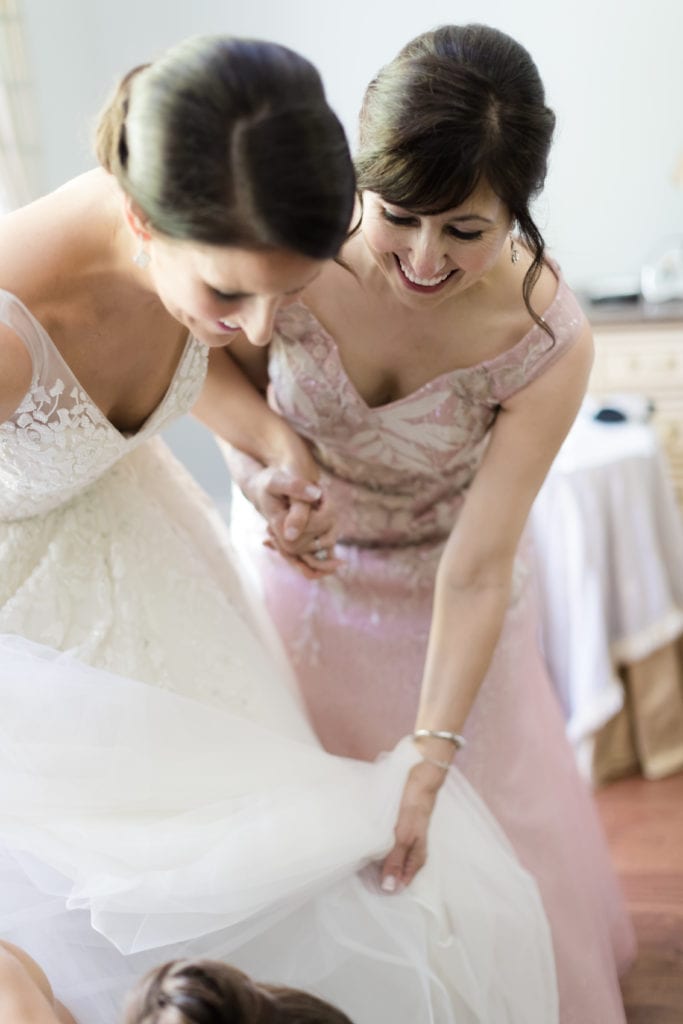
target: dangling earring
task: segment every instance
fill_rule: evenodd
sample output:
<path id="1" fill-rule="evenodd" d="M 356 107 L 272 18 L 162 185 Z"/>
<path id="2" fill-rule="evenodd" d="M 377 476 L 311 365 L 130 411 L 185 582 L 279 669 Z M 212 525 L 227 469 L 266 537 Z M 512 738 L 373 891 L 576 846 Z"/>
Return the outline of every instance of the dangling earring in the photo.
<path id="1" fill-rule="evenodd" d="M 519 261 L 520 255 L 519 250 L 516 245 L 515 240 L 511 232 L 510 234 L 510 253 L 511 263 L 515 264 Z"/>
<path id="2" fill-rule="evenodd" d="M 144 269 L 148 267 L 151 261 L 151 257 L 145 248 L 143 236 L 138 234 L 139 244 L 139 248 L 133 258 L 133 262 L 142 269 Z"/>

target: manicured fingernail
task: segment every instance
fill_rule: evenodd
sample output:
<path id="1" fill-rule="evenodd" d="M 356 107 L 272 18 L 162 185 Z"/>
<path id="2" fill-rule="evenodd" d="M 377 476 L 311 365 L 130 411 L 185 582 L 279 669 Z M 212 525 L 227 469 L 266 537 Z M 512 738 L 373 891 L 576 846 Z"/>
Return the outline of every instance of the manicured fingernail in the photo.
<path id="1" fill-rule="evenodd" d="M 289 527 L 284 530 L 284 536 L 286 540 L 293 541 L 299 537 L 299 530 L 293 527 Z"/>
<path id="2" fill-rule="evenodd" d="M 385 892 L 389 893 L 393 893 L 396 889 L 396 878 L 391 875 L 387 875 L 382 881 L 381 885 L 381 889 Z"/>
<path id="3" fill-rule="evenodd" d="M 314 485 L 308 485 L 305 490 L 306 497 L 316 501 L 320 499 L 322 495 L 322 492 L 320 488 Z"/>

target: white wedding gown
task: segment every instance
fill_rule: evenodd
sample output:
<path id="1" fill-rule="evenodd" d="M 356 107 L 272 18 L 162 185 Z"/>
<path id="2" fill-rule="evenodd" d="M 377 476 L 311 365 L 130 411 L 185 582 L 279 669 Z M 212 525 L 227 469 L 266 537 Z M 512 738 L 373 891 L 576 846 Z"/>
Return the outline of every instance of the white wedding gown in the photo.
<path id="1" fill-rule="evenodd" d="M 439 795 L 430 835 L 430 859 L 409 890 L 389 897 L 379 891 L 377 862 L 389 848 L 405 773 L 418 756 L 408 739 L 373 765 L 324 754 L 306 722 L 275 639 L 238 577 L 225 530 L 207 500 L 154 433 L 193 405 L 205 377 L 207 349 L 190 338 L 165 399 L 134 436 L 121 435 L 90 400 L 41 326 L 15 297 L 0 291 L 0 319 L 22 338 L 33 358 L 34 380 L 20 407 L 0 431 L 0 936 L 23 945 L 45 968 L 58 995 L 83 1024 L 116 1024 L 124 992 L 142 971 L 172 956 L 205 955 L 227 959 L 262 980 L 304 986 L 342 1007 L 356 1024 L 553 1024 L 557 1019 L 557 995 L 550 936 L 538 892 L 489 813 L 455 769 Z"/>

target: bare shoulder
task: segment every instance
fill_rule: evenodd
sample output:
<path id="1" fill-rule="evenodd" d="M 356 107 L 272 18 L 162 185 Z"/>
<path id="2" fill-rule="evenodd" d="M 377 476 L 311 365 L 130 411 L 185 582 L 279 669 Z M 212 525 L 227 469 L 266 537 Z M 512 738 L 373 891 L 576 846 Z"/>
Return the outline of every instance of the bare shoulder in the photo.
<path id="1" fill-rule="evenodd" d="M 535 284 L 531 294 L 531 300 L 532 308 L 541 315 L 551 306 L 557 295 L 558 289 L 560 286 L 560 275 L 554 264 L 545 262 L 542 267 L 539 277 Z"/>
<path id="2" fill-rule="evenodd" d="M 93 171 L 82 175 L 58 189 L 0 218 L 0 286 L 19 296 L 31 310 L 37 301 L 52 293 L 61 293 L 65 281 L 73 276 L 100 225 L 113 187 L 101 176 L 105 173 Z"/>
<path id="3" fill-rule="evenodd" d="M 531 265 L 531 254 L 523 249 L 521 259 L 516 265 L 506 262 L 499 277 L 498 312 L 503 314 L 508 320 L 511 330 L 509 337 L 515 336 L 517 340 L 522 337 L 533 327 L 535 322 L 523 296 L 523 290 L 525 277 Z M 542 317 L 552 306 L 560 287 L 560 276 L 553 263 L 544 262 L 529 297 L 529 305 L 537 316 Z"/>
<path id="4" fill-rule="evenodd" d="M 32 957 L 27 954 L 24 950 L 12 943 L 2 940 L 0 944 L 0 962 L 9 969 L 14 969 L 14 964 L 18 963 L 29 976 L 33 982 L 47 998 L 52 999 L 52 989 L 44 972 Z"/>
<path id="5" fill-rule="evenodd" d="M 0 324 L 0 422 L 7 420 L 15 410 L 30 387 L 33 370 L 31 355 L 21 338 L 10 328 L 4 324 Z"/>
<path id="6" fill-rule="evenodd" d="M 363 254 L 361 246 L 361 237 L 359 233 L 348 240 L 337 259 L 328 261 L 324 266 L 321 272 L 302 294 L 302 299 L 304 303 L 312 308 L 318 304 L 323 305 L 331 297 L 336 297 L 341 293 L 355 292 L 359 291 L 360 279 L 363 273 L 362 260 Z"/>
<path id="7" fill-rule="evenodd" d="M 51 196 L 46 196 L 22 208 L 7 214 L 0 219 L 0 286 L 18 296 L 30 306 L 32 296 L 43 291 L 43 282 L 50 273 L 51 265 L 57 266 L 64 259 L 67 236 L 60 228 L 57 214 Z"/>
<path id="8" fill-rule="evenodd" d="M 381 292 L 365 286 L 362 267 L 358 258 L 356 239 L 351 239 L 343 249 L 339 261 L 329 261 L 315 280 L 302 294 L 301 300 L 321 325 L 337 337 L 339 325 L 351 322 L 367 322 L 367 318 L 372 316 L 372 310 L 383 303 Z"/>
<path id="9" fill-rule="evenodd" d="M 29 1020 L 35 1024 L 74 1024 L 71 1016 L 60 1016 L 56 1011 L 52 991 L 44 972 L 25 952 L 12 944 L 2 942 L 0 946 L 0 1014 L 4 1024 L 24 1024 Z"/>
<path id="10" fill-rule="evenodd" d="M 553 422 L 558 424 L 562 437 L 575 417 L 585 394 L 594 356 L 592 329 L 585 320 L 577 335 L 554 362 L 529 384 L 502 403 L 505 410 L 526 410 L 531 417 L 546 424 Z"/>

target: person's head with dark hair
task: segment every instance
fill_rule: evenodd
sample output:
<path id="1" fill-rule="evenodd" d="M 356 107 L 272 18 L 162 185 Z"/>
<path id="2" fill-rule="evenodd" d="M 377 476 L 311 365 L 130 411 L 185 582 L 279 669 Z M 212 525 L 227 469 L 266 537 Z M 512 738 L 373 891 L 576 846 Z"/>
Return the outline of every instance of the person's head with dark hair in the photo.
<path id="1" fill-rule="evenodd" d="M 221 962 L 208 960 L 187 960 L 169 962 L 153 970 L 140 981 L 129 997 L 123 1024 L 353 1024 L 347 1016 L 319 998 L 297 989 L 259 984 L 248 978 L 244 973 Z"/>
<path id="2" fill-rule="evenodd" d="M 323 261 L 335 257 L 348 232 L 355 198 L 355 175 L 343 128 L 327 102 L 319 75 L 309 61 L 285 47 L 273 43 L 201 35 L 173 47 L 153 63 L 136 68 L 123 79 L 98 121 L 95 150 L 102 167 L 114 176 L 124 195 L 128 222 L 141 247 L 135 262 L 149 270 L 149 279 L 168 311 L 209 344 L 225 344 L 225 332 L 245 327 L 246 315 L 236 324 L 230 314 L 256 296 L 272 299 L 249 336 L 258 345 L 269 339 L 273 308 L 285 296 L 300 291 L 319 270 Z"/>
<path id="3" fill-rule="evenodd" d="M 445 26 L 418 36 L 404 47 L 392 62 L 383 68 L 367 88 L 360 117 L 360 143 L 356 163 L 359 190 L 377 194 L 385 202 L 423 217 L 461 208 L 470 201 L 485 206 L 496 216 L 494 200 L 498 200 L 503 240 L 514 223 L 533 257 L 522 288 L 525 302 L 535 320 L 540 320 L 530 307 L 530 296 L 543 264 L 544 242 L 529 210 L 533 199 L 543 187 L 555 121 L 554 113 L 546 106 L 544 90 L 537 68 L 526 49 L 504 33 L 485 25 Z M 476 242 L 476 224 L 463 221 L 463 240 Z"/>
<path id="4" fill-rule="evenodd" d="M 201 35 L 182 42 L 151 64 L 134 69 L 123 80 L 99 120 L 95 147 L 100 164 L 111 172 L 154 230 L 171 238 L 205 244 L 261 250 L 283 248 L 318 260 L 335 256 L 345 238 L 353 206 L 354 176 L 343 128 L 328 105 L 318 72 L 305 58 L 275 43 Z"/>

